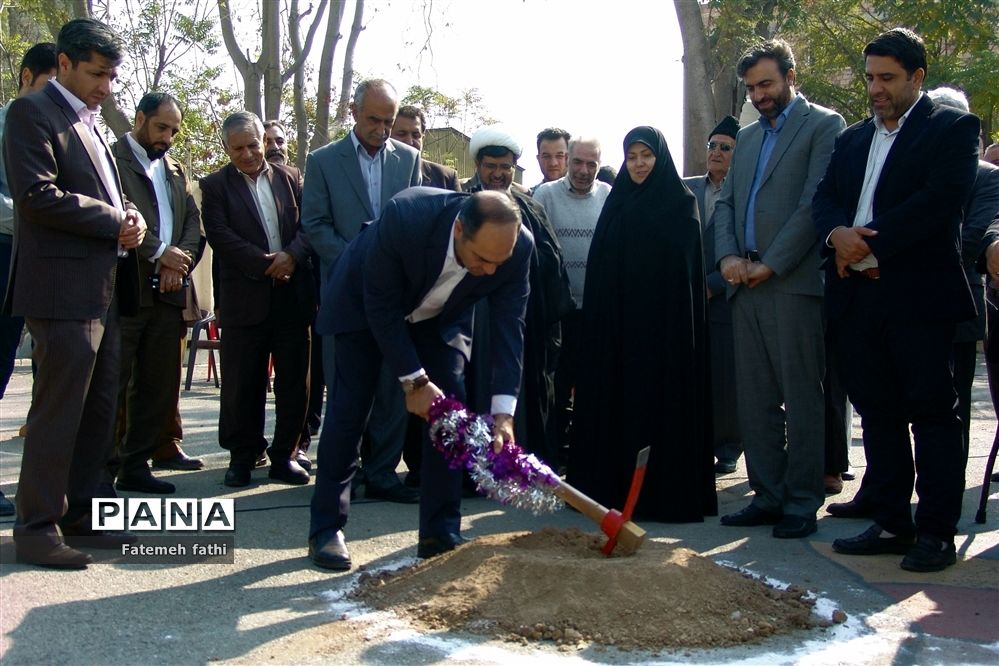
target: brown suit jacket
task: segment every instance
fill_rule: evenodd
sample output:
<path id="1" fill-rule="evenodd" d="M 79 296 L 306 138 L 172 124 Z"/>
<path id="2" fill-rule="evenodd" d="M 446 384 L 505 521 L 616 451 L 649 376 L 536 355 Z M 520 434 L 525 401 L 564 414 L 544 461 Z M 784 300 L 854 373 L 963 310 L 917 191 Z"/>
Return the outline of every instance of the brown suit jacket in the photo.
<path id="1" fill-rule="evenodd" d="M 170 246 L 175 246 L 197 258 L 201 249 L 201 220 L 200 211 L 192 194 L 186 174 L 180 164 L 167 155 L 161 158 L 165 161 L 173 215 L 173 225 L 171 239 L 162 239 L 160 232 L 159 210 L 154 188 L 142 165 L 136 158 L 129 141 L 123 137 L 113 145 L 111 149 L 117 163 L 123 188 L 130 201 L 135 205 L 143 216 L 148 227 L 143 242 L 138 248 L 137 277 L 139 286 L 141 307 L 152 307 L 155 298 L 181 308 L 187 307 L 187 289 L 169 293 L 154 293 L 148 277 L 154 274 L 157 263 L 148 260 L 158 251 L 161 241 Z"/>
<path id="2" fill-rule="evenodd" d="M 462 191 L 457 172 L 452 168 L 425 160 L 421 160 L 422 182 L 422 186 L 428 186 L 460 192 Z"/>
<path id="3" fill-rule="evenodd" d="M 263 256 L 269 253 L 266 235 L 253 197 L 243 176 L 234 165 L 230 164 L 200 180 L 202 199 L 202 217 L 207 237 L 219 266 L 219 325 L 247 326 L 260 323 L 269 315 L 274 281 L 263 274 L 271 262 Z M 315 290 L 309 253 L 310 247 L 301 229 L 299 219 L 302 191 L 302 182 L 296 171 L 281 165 L 272 164 L 263 176 L 269 179 L 276 203 L 283 249 L 296 259 L 296 268 L 291 281 L 303 321 L 310 322 L 315 315 Z"/>
<path id="4" fill-rule="evenodd" d="M 4 146 L 10 187 L 15 206 L 15 232 L 11 276 L 3 312 L 40 319 L 86 320 L 101 318 L 108 310 L 118 281 L 119 311 L 127 315 L 137 311 L 138 283 L 129 273 L 119 276 L 118 233 L 125 214 L 112 205 L 111 187 L 122 193 L 114 162 L 100 141 L 95 150 L 84 139 L 88 131 L 59 90 L 49 83 L 39 92 L 14 100 L 8 112 Z M 116 176 L 114 183 L 106 183 L 98 162 L 107 158 Z M 124 263 L 136 263 L 136 252 L 130 251 Z M 121 198 L 126 207 L 133 207 L 122 194 Z"/>

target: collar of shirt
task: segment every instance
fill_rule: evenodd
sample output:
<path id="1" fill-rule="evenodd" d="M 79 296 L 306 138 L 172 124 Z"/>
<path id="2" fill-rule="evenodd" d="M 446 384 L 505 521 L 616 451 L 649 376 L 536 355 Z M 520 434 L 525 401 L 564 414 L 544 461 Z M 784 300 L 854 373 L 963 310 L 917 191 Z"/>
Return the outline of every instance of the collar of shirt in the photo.
<path id="1" fill-rule="evenodd" d="M 791 111 L 801 96 L 800 93 L 796 93 L 795 95 L 777 118 L 776 123 L 773 127 L 767 118 L 761 114 L 758 121 L 765 132 L 779 133 L 782 129 Z"/>
<path id="2" fill-rule="evenodd" d="M 359 157 L 372 161 L 382 156 L 385 151 L 385 145 L 388 141 L 388 138 L 382 145 L 374 155 L 370 155 L 365 147 L 360 142 L 352 128 L 349 135 L 354 146 L 355 150 Z"/>
<path id="3" fill-rule="evenodd" d="M 50 79 L 50 81 L 60 92 L 71 106 L 73 110 L 86 125 L 93 131 L 96 118 L 97 111 L 89 109 L 86 104 L 61 84 L 55 79 Z"/>
<path id="4" fill-rule="evenodd" d="M 875 115 L 873 121 L 879 133 L 885 134 L 889 135 L 900 130 L 915 106 L 920 100 L 924 94 L 921 90 L 913 104 L 908 109 L 898 120 L 896 129 L 892 131 L 888 130 L 881 119 Z"/>
<path id="5" fill-rule="evenodd" d="M 145 149 L 136 141 L 131 132 L 128 132 L 125 136 L 135 156 L 144 169 L 148 172 L 152 169 L 153 161 L 149 158 Z"/>
<path id="6" fill-rule="evenodd" d="M 258 177 L 267 173 L 271 170 L 269 162 L 264 160 L 262 169 L 252 176 L 249 175 L 236 167 L 237 171 L 251 187 L 255 187 L 255 184 Z"/>
<path id="7" fill-rule="evenodd" d="M 706 188 L 712 191 L 720 191 L 724 183 L 724 177 L 720 182 L 716 184 L 714 182 L 711 178 L 710 173 L 706 173 L 705 176 Z"/>

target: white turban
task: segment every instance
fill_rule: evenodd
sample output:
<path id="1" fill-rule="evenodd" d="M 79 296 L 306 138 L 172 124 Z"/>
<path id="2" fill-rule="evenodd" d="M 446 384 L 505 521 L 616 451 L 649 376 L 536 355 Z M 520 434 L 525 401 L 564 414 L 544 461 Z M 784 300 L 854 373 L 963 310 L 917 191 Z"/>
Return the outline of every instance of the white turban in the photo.
<path id="1" fill-rule="evenodd" d="M 521 146 L 514 138 L 512 134 L 505 126 L 498 124 L 494 124 L 485 126 L 476 131 L 470 139 L 469 151 L 473 159 L 476 158 L 480 150 L 488 146 L 500 146 L 506 148 L 512 152 L 517 160 L 522 156 L 522 150 Z"/>

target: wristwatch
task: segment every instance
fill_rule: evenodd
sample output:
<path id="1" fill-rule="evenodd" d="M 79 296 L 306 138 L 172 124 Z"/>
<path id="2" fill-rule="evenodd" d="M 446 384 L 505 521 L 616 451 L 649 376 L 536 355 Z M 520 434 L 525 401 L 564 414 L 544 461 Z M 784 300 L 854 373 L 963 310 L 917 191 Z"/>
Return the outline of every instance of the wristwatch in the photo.
<path id="1" fill-rule="evenodd" d="M 403 380 L 401 382 L 404 393 L 408 395 L 429 384 L 430 380 L 428 375 L 424 373 L 416 378 Z"/>

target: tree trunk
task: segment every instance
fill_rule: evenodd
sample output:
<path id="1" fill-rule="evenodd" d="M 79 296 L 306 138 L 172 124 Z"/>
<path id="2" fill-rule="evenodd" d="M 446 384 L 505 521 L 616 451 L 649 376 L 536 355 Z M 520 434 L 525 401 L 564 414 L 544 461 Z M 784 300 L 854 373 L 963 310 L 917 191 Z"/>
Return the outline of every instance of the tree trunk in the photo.
<path id="1" fill-rule="evenodd" d="M 360 33 L 364 28 L 362 24 L 363 18 L 364 0 L 355 0 L 355 11 L 351 28 L 346 47 L 339 101 L 333 123 L 335 130 L 343 126 L 346 122 L 348 107 L 353 87 L 353 55 Z"/>
<path id="2" fill-rule="evenodd" d="M 264 111 L 265 115 L 260 119 L 279 119 L 282 99 L 282 78 L 280 66 L 282 27 L 280 17 L 281 2 L 273 1 L 262 3 L 262 47 L 258 63 L 263 72 Z"/>
<path id="3" fill-rule="evenodd" d="M 230 0 L 218 0 L 221 30 L 225 47 L 244 84 L 244 108 L 260 116 L 262 112 L 261 103 L 261 74 L 256 63 L 250 62 L 243 53 L 236 39 L 233 28 L 229 4 Z"/>
<path id="4" fill-rule="evenodd" d="M 716 121 L 715 99 L 712 93 L 710 70 L 711 55 L 708 46 L 699 3 L 694 0 L 674 0 L 684 47 L 684 130 L 683 173 L 687 175 L 698 175 L 706 172 L 706 154 L 702 143 Z"/>
<path id="5" fill-rule="evenodd" d="M 321 0 L 315 16 L 309 29 L 304 46 L 302 42 L 300 29 L 301 21 L 305 14 L 299 14 L 299 0 L 292 0 L 289 14 L 288 33 L 293 59 L 293 63 L 289 70 L 293 77 L 293 110 L 296 127 L 296 165 L 303 170 L 309 150 L 308 141 L 309 121 L 305 101 L 305 60 L 312 47 L 314 35 L 325 10 L 328 0 Z"/>
<path id="6" fill-rule="evenodd" d="M 333 0 L 328 19 L 318 74 L 315 127 L 309 147 L 310 151 L 326 145 L 330 140 L 329 125 L 332 100 L 331 90 L 332 72 L 332 65 L 338 43 L 341 37 L 340 29 L 345 9 L 345 0 Z"/>

